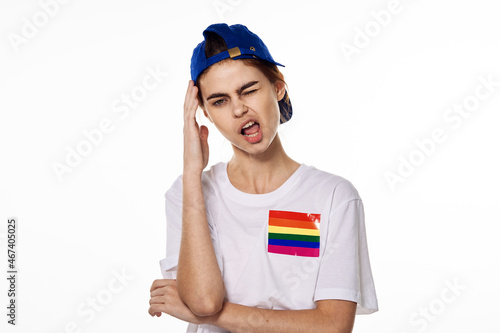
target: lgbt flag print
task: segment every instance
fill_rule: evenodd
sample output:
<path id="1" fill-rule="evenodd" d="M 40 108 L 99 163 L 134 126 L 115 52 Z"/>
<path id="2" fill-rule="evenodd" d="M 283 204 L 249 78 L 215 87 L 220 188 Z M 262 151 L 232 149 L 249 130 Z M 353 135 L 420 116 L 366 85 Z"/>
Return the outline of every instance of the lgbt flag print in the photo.
<path id="1" fill-rule="evenodd" d="M 314 214 L 284 211 L 269 210 L 268 235 L 268 252 L 272 253 L 296 256 L 311 257 L 319 257 L 320 243 L 320 214 Z"/>

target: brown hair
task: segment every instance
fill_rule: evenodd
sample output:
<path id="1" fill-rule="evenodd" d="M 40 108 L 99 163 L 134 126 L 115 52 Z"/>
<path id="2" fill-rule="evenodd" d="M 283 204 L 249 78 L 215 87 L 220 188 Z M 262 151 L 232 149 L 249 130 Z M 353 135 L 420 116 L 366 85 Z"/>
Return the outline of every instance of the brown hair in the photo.
<path id="1" fill-rule="evenodd" d="M 278 81 L 282 81 L 285 85 L 288 89 L 288 87 L 284 79 L 284 75 L 280 72 L 277 66 L 264 60 L 244 58 L 238 60 L 243 62 L 247 65 L 256 68 L 261 71 L 272 84 Z M 227 46 L 223 38 L 214 32 L 206 32 L 205 53 L 206 58 L 207 58 L 228 50 Z M 200 74 L 195 85 L 198 87 L 198 96 L 199 105 L 203 108 L 203 101 L 199 84 L 201 78 L 210 67 L 209 67 Z M 285 103 L 290 106 L 288 93 L 285 93 Z M 279 116 L 285 121 L 283 114 Z"/>

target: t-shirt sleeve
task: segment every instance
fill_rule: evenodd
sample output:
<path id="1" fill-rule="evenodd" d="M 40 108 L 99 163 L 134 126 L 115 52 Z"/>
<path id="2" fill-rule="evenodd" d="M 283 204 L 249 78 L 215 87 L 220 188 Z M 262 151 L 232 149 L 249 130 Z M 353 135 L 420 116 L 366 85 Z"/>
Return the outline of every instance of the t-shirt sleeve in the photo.
<path id="1" fill-rule="evenodd" d="M 171 188 L 165 193 L 165 209 L 167 225 L 166 240 L 166 257 L 160 260 L 160 267 L 164 279 L 175 279 L 177 275 L 177 268 L 181 237 L 182 225 L 182 178 L 180 175 L 174 182 Z"/>
<path id="2" fill-rule="evenodd" d="M 378 310 L 378 304 L 370 264 L 367 243 L 363 202 L 352 185 L 348 181 L 342 186 L 355 195 L 349 196 L 340 195 L 342 202 L 333 204 L 331 210 L 325 248 L 321 258 L 318 278 L 314 297 L 314 301 L 329 299 L 339 299 L 352 301 L 357 303 L 357 314 L 369 314 Z"/>

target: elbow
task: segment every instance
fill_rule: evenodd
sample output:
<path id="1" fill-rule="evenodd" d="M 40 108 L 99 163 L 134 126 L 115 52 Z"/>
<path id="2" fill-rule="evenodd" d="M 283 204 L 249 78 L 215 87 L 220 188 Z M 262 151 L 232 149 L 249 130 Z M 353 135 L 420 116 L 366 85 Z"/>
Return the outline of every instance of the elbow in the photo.
<path id="1" fill-rule="evenodd" d="M 225 297 L 225 290 L 223 282 L 218 285 L 205 285 L 189 284 L 181 283 L 185 280 L 179 280 L 179 276 L 177 276 L 178 280 L 177 279 L 178 294 L 183 303 L 189 308 L 191 312 L 197 316 L 205 317 L 217 314 L 222 309 Z"/>
<path id="2" fill-rule="evenodd" d="M 222 309 L 223 303 L 223 298 L 217 297 L 218 298 L 212 297 L 199 297 L 193 300 L 187 304 L 193 314 L 203 317 L 210 316 L 217 314 Z"/>

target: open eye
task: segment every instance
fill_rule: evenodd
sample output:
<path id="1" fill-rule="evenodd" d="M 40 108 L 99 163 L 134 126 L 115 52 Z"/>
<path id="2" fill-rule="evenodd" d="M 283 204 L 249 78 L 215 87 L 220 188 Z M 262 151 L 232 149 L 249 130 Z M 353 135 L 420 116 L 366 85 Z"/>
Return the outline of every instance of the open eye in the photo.
<path id="1" fill-rule="evenodd" d="M 221 106 L 224 104 L 225 100 L 223 99 L 219 99 L 212 103 L 212 105 L 216 107 Z"/>

